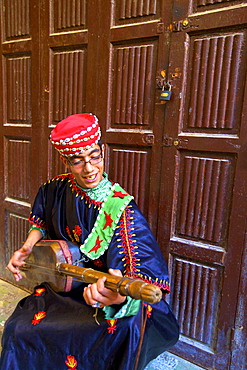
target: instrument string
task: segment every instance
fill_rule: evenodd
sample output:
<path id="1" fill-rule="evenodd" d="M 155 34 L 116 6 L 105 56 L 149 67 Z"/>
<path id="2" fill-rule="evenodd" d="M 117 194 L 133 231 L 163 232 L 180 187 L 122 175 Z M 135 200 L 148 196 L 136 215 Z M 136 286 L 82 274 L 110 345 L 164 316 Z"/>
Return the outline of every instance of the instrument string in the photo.
<path id="1" fill-rule="evenodd" d="M 26 269 L 25 270 L 25 266 L 29 266 L 38 268 L 38 269 L 47 271 L 52 273 L 57 272 L 60 276 L 61 278 L 65 280 L 67 275 L 61 272 L 56 268 L 51 268 L 35 264 L 35 263 L 26 262 L 24 266 L 23 264 L 23 272 L 27 271 L 28 272 L 30 270 Z M 78 282 L 83 282 L 83 280 L 73 275 L 73 276 L 70 273 L 69 276 L 73 277 L 73 279 Z M 44 274 L 46 273 L 42 271 L 39 273 Z"/>

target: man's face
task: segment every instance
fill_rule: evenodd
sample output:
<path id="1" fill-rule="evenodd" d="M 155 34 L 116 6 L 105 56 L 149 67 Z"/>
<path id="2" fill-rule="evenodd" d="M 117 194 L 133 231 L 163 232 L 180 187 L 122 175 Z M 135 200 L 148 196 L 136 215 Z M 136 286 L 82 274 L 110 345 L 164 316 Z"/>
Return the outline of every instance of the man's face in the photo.
<path id="1" fill-rule="evenodd" d="M 64 164 L 69 168 L 71 172 L 74 176 L 77 184 L 84 188 L 92 188 L 96 187 L 103 178 L 104 162 L 102 156 L 104 152 L 104 147 L 102 144 L 102 152 L 98 144 L 89 149 L 78 156 L 72 157 L 68 159 L 64 157 L 61 158 Z"/>

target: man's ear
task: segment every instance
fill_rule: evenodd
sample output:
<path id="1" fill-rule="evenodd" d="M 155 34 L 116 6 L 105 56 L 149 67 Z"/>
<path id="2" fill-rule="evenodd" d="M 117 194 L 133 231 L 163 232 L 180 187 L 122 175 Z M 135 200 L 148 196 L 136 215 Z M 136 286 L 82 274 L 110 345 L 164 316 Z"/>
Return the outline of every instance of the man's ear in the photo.
<path id="1" fill-rule="evenodd" d="M 67 158 L 61 155 L 60 158 L 64 165 L 68 168 L 69 168 L 69 164 L 68 163 Z"/>

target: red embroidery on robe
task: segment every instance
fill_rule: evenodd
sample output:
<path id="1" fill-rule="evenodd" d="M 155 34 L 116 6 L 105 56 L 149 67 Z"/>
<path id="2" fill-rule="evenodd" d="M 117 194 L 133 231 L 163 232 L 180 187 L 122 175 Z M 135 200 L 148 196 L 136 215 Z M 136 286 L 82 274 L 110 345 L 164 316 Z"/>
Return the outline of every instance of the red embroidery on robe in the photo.
<path id="1" fill-rule="evenodd" d="M 82 235 L 82 230 L 80 226 L 79 225 L 75 225 L 73 231 L 72 229 L 72 233 L 71 234 L 70 230 L 68 226 L 66 226 L 66 231 L 70 238 L 73 242 L 75 241 L 79 242 L 80 240 L 79 236 Z"/>
<path id="2" fill-rule="evenodd" d="M 65 363 L 69 368 L 68 370 L 72 369 L 77 370 L 76 368 L 77 364 L 77 362 L 74 356 L 68 355 L 67 357 L 67 361 L 65 361 Z"/>
<path id="3" fill-rule="evenodd" d="M 118 197 L 122 199 L 128 195 L 129 194 L 125 194 L 120 191 L 116 191 L 114 190 L 113 198 L 114 197 Z"/>
<path id="4" fill-rule="evenodd" d="M 104 210 L 105 217 L 106 219 L 105 226 L 104 224 L 103 230 L 107 229 L 105 228 L 109 226 L 112 227 L 113 219 L 112 221 L 111 214 L 107 214 Z"/>
<path id="5" fill-rule="evenodd" d="M 80 226 L 79 225 L 75 225 L 74 230 L 73 230 L 76 235 L 80 236 L 82 234 L 82 230 Z"/>
<path id="6" fill-rule="evenodd" d="M 46 226 L 45 222 L 35 215 L 32 215 L 32 218 L 31 215 L 28 219 L 28 221 L 39 228 L 46 230 Z"/>
<path id="7" fill-rule="evenodd" d="M 102 267 L 103 266 L 103 262 L 99 259 L 95 259 L 97 260 L 93 260 L 94 265 L 99 266 L 97 267 Z"/>
<path id="8" fill-rule="evenodd" d="M 113 334 L 116 330 L 117 329 L 116 324 L 118 320 L 119 319 L 109 319 L 111 320 L 107 320 L 107 321 L 109 325 L 108 329 L 107 327 L 108 333 L 109 333 Z"/>
<path id="9" fill-rule="evenodd" d="M 74 237 L 77 242 L 81 241 L 80 240 L 79 236 L 82 235 L 82 230 L 80 226 L 79 225 L 75 225 L 74 229 L 73 230 Z"/>
<path id="10" fill-rule="evenodd" d="M 73 238 L 73 237 L 68 226 L 66 226 L 66 231 L 71 240 L 74 241 Z"/>
<path id="11" fill-rule="evenodd" d="M 96 254 L 97 250 L 102 246 L 100 245 L 103 240 L 100 240 L 99 237 L 99 235 L 96 240 L 96 244 L 95 245 L 88 253 L 95 251 Z"/>
<path id="12" fill-rule="evenodd" d="M 32 324 L 35 325 L 39 324 L 42 319 L 46 317 L 46 312 L 42 311 L 38 312 L 38 313 L 34 315 L 34 319 L 32 320 Z"/>
<path id="13" fill-rule="evenodd" d="M 124 254 L 125 268 L 125 275 L 130 277 L 134 277 L 138 274 L 139 270 L 137 267 L 139 262 L 140 261 L 136 258 L 138 253 L 135 247 L 135 245 L 133 241 L 132 232 L 131 228 L 132 228 L 130 212 L 130 210 L 127 206 L 120 219 L 120 223 L 119 232 L 121 239 L 121 243 L 123 250 Z"/>
<path id="14" fill-rule="evenodd" d="M 35 291 L 37 293 L 33 294 L 36 296 L 40 296 L 47 290 L 44 288 L 39 288 L 35 289 Z"/>

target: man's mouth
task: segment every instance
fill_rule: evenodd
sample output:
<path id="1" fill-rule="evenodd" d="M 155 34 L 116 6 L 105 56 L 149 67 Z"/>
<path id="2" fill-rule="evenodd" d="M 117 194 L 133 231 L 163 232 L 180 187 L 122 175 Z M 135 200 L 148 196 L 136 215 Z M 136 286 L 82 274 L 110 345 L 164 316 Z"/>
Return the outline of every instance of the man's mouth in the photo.
<path id="1" fill-rule="evenodd" d="M 97 173 L 92 175 L 88 176 L 83 177 L 88 181 L 94 181 L 97 177 L 98 174 Z"/>

